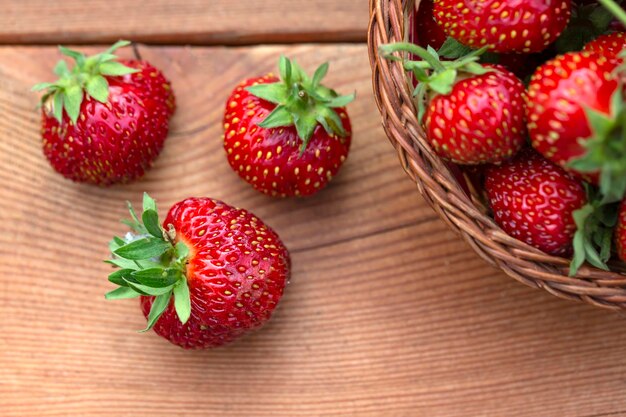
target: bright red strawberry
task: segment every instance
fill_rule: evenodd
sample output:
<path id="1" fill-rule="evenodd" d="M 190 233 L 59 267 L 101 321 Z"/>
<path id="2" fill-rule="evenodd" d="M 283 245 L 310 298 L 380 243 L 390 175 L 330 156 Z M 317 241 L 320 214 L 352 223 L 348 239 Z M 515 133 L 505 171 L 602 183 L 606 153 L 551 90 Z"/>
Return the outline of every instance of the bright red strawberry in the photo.
<path id="1" fill-rule="evenodd" d="M 541 51 L 554 42 L 567 25 L 571 14 L 571 0 L 434 0 L 434 12 L 435 18 L 439 24 L 448 34 L 469 47 L 478 48 L 485 46 L 496 52 L 509 52 L 528 53 Z"/>
<path id="2" fill-rule="evenodd" d="M 281 56 L 280 66 L 282 79 L 269 75 L 244 81 L 234 89 L 226 104 L 224 119 L 224 146 L 229 164 L 241 177 L 259 191 L 272 196 L 309 196 L 324 188 L 337 173 L 347 157 L 351 141 L 351 125 L 345 107 L 355 96 L 338 96 L 336 92 L 320 84 L 328 68 L 328 64 L 322 65 L 310 79 L 297 64 Z"/>
<path id="3" fill-rule="evenodd" d="M 514 155 L 524 145 L 526 132 L 524 117 L 524 86 L 516 76 L 501 66 L 487 66 L 492 70 L 481 75 L 475 75 L 461 80 L 456 83 L 449 94 L 435 95 L 428 105 L 425 117 L 425 126 L 428 139 L 434 149 L 440 156 L 456 163 L 469 165 L 501 161 Z"/>
<path id="4" fill-rule="evenodd" d="M 124 239 L 117 237 L 109 244 L 114 256 L 110 263 L 120 268 L 109 276 L 109 280 L 120 287 L 106 294 L 108 299 L 132 298 L 141 296 L 141 308 L 148 321 L 147 330 L 153 327 L 157 334 L 186 349 L 216 347 L 228 343 L 261 326 L 270 318 L 282 295 L 290 274 L 290 258 L 287 250 L 275 232 L 246 210 L 234 208 L 222 202 L 207 198 L 188 198 L 174 205 L 170 210 L 164 222 L 160 226 L 154 200 L 145 194 L 141 222 L 130 207 L 133 221 L 129 223 L 136 234 L 128 233 Z"/>
<path id="5" fill-rule="evenodd" d="M 584 51 L 595 52 L 607 58 L 616 58 L 626 47 L 626 33 L 622 32 L 615 32 L 613 33 L 603 35 L 590 42 L 584 47 Z"/>
<path id="6" fill-rule="evenodd" d="M 74 181 L 103 185 L 128 182 L 142 176 L 160 153 L 169 129 L 169 119 L 175 108 L 175 100 L 169 83 L 160 72 L 146 62 L 129 60 L 117 61 L 113 51 L 129 43 L 121 40 L 104 53 L 88 57 L 78 52 L 62 48 L 62 52 L 77 62 L 71 71 L 63 60 L 54 68 L 59 80 L 54 83 L 43 83 L 36 85 L 33 90 L 47 90 L 42 99 L 42 139 L 43 151 L 53 168 L 65 177 Z"/>
<path id="7" fill-rule="evenodd" d="M 586 194 L 583 185 L 576 179 L 554 164 L 532 151 L 527 149 L 511 160 L 505 162 L 499 166 L 492 166 L 487 170 L 485 186 L 495 220 L 506 233 L 513 237 L 552 255 L 567 255 L 571 252 L 573 238 L 577 228 L 572 214 L 586 204 Z"/>
<path id="8" fill-rule="evenodd" d="M 560 56 L 539 68 L 533 76 L 528 88 L 526 109 L 529 133 L 533 147 L 547 158 L 585 179 L 597 183 L 600 174 L 618 178 L 623 177 L 626 172 L 626 150 L 621 151 L 620 135 L 623 109 L 622 90 L 619 86 L 614 73 L 619 62 L 591 52 L 577 52 Z M 605 145 L 615 148 L 612 152 L 605 152 Z"/>
<path id="9" fill-rule="evenodd" d="M 615 236 L 617 255 L 622 261 L 626 261 L 626 200 L 623 200 L 619 207 L 619 211 L 617 225 L 615 229 Z"/>
<path id="10" fill-rule="evenodd" d="M 429 46 L 437 50 L 443 45 L 447 38 L 447 35 L 437 23 L 434 18 L 433 13 L 433 0 L 422 0 L 419 4 L 418 12 L 411 23 L 413 31 L 413 38 L 411 41 L 418 44 L 423 47 L 427 47 Z"/>

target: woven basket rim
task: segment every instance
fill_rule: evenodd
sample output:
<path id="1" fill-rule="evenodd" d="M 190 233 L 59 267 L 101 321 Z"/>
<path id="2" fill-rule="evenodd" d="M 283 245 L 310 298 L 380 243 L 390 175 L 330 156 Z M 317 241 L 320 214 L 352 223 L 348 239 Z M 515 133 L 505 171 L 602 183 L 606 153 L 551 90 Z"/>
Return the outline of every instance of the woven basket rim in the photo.
<path id="1" fill-rule="evenodd" d="M 375 99 L 382 118 L 383 127 L 391 143 L 395 147 L 403 169 L 416 184 L 419 191 L 427 202 L 452 229 L 463 237 L 478 254 L 489 263 L 525 285 L 542 289 L 561 298 L 585 302 L 598 307 L 616 310 L 626 310 L 626 275 L 616 272 L 610 272 L 584 265 L 574 277 L 568 276 L 570 259 L 548 255 L 539 250 L 504 233 L 488 214 L 486 208 L 477 199 L 467 195 L 445 163 L 433 152 L 425 138 L 425 134 L 417 119 L 408 77 L 400 63 L 382 59 L 377 52 L 379 45 L 398 41 L 407 40 L 407 24 L 419 7 L 421 0 L 369 0 L 370 20 L 368 28 L 368 47 Z M 623 272 L 625 265 L 619 261 L 611 266 Z"/>

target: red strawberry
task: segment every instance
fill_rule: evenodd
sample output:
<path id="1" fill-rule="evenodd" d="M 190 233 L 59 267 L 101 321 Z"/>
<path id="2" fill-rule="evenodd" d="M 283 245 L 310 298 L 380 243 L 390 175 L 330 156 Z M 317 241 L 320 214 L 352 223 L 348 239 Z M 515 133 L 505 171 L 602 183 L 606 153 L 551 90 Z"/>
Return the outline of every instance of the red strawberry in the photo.
<path id="1" fill-rule="evenodd" d="M 425 116 L 425 126 L 428 139 L 434 149 L 440 156 L 456 163 L 470 165 L 490 162 L 495 163 L 513 156 L 523 145 L 525 141 L 526 129 L 524 119 L 524 86 L 516 76 L 501 66 L 488 66 L 492 71 L 462 79 L 455 84 L 449 94 L 440 94 L 433 97 L 428 106 Z"/>
<path id="2" fill-rule="evenodd" d="M 320 84 L 328 69 L 328 64 L 322 65 L 310 79 L 297 64 L 281 56 L 280 66 L 282 79 L 269 75 L 244 81 L 234 89 L 227 102 L 224 118 L 224 146 L 229 164 L 241 177 L 259 191 L 274 196 L 309 196 L 324 188 L 337 173 L 347 157 L 351 141 L 351 125 L 345 107 L 355 96 L 338 96 L 336 92 Z"/>
<path id="3" fill-rule="evenodd" d="M 110 244 L 114 257 L 110 263 L 121 268 L 110 275 L 108 280 L 120 286 L 106 295 L 108 299 L 132 298 L 141 296 L 141 308 L 148 321 L 147 330 L 153 327 L 157 334 L 186 349 L 216 347 L 228 343 L 261 326 L 269 319 L 281 297 L 290 273 L 290 258 L 287 250 L 275 232 L 246 210 L 237 209 L 219 201 L 207 198 L 189 198 L 173 205 L 161 227 L 159 223 L 155 201 L 145 194 L 141 222 L 130 207 L 133 221 L 129 223 L 137 235 L 127 234 L 125 240 L 117 237 Z"/>
<path id="4" fill-rule="evenodd" d="M 496 223 L 507 233 L 513 237 L 552 255 L 566 255 L 570 253 L 576 228 L 573 213 L 586 204 L 586 194 L 582 183 L 554 164 L 532 151 L 527 149 L 511 160 L 505 162 L 500 166 L 492 166 L 487 170 L 485 186 Z"/>
<path id="5" fill-rule="evenodd" d="M 433 13 L 433 0 L 422 0 L 419 4 L 418 12 L 411 23 L 413 30 L 413 38 L 411 41 L 418 44 L 423 47 L 427 47 L 429 46 L 437 50 L 443 45 L 447 38 L 447 35 L 437 23 L 434 18 Z"/>
<path id="6" fill-rule="evenodd" d="M 626 47 L 626 33 L 622 32 L 616 32 L 603 35 L 590 42 L 584 47 L 584 51 L 595 52 L 600 54 L 607 58 L 616 58 Z"/>
<path id="7" fill-rule="evenodd" d="M 622 90 L 613 74 L 620 62 L 592 52 L 577 52 L 560 56 L 539 68 L 533 76 L 528 88 L 526 109 L 529 132 L 533 147 L 546 157 L 570 171 L 590 181 L 597 183 L 600 174 L 608 176 L 604 186 L 610 183 L 616 184 L 626 173 L 626 150 L 620 151 L 621 141 L 618 136 L 621 129 L 623 107 Z M 605 152 L 606 145 L 614 148 L 612 152 Z M 608 181 L 608 177 L 613 177 L 616 181 Z M 622 192 L 612 186 L 614 192 Z"/>
<path id="8" fill-rule="evenodd" d="M 571 12 L 571 0 L 479 0 L 434 0 L 434 14 L 438 23 L 448 34 L 469 47 L 478 48 L 485 46 L 496 52 L 514 52 L 525 53 L 541 51 L 554 42 L 567 25 Z"/>
<path id="9" fill-rule="evenodd" d="M 615 230 L 615 237 L 617 253 L 618 257 L 623 261 L 626 261 L 626 200 L 623 200 L 619 208 L 619 213 L 617 223 Z"/>
<path id="10" fill-rule="evenodd" d="M 60 80 L 54 83 L 42 83 L 35 86 L 33 90 L 46 90 L 42 103 L 42 135 L 43 151 L 53 168 L 65 177 L 75 181 L 103 185 L 128 182 L 142 176 L 160 153 L 169 130 L 169 119 L 175 108 L 175 100 L 169 83 L 160 72 L 146 62 L 128 60 L 119 62 L 112 53 L 118 48 L 129 44 L 121 40 L 104 53 L 89 57 L 77 52 L 61 47 L 62 52 L 76 61 L 75 67 L 70 71 L 63 60 L 54 69 Z"/>

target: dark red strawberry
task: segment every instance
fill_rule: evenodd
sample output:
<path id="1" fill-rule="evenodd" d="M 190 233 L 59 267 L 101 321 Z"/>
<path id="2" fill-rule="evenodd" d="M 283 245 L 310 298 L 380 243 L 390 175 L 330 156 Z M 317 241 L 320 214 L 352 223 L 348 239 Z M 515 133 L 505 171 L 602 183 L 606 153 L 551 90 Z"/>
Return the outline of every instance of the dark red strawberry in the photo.
<path id="1" fill-rule="evenodd" d="M 475 75 L 461 80 L 456 83 L 449 94 L 440 94 L 433 97 L 428 105 L 424 120 L 427 136 L 434 149 L 440 156 L 456 163 L 469 165 L 501 161 L 514 155 L 525 143 L 526 128 L 524 118 L 524 86 L 516 76 L 501 66 L 487 66 L 491 70 L 481 75 Z"/>
<path id="2" fill-rule="evenodd" d="M 626 261 L 626 200 L 623 200 L 619 208 L 619 212 L 618 216 L 617 225 L 615 229 L 615 236 L 617 255 L 622 261 Z"/>
<path id="3" fill-rule="evenodd" d="M 355 96 L 342 96 L 320 84 L 328 69 L 328 64 L 322 65 L 310 79 L 297 64 L 281 56 L 280 67 L 281 79 L 269 75 L 244 81 L 234 89 L 226 104 L 224 119 L 224 146 L 229 164 L 241 177 L 259 191 L 272 196 L 309 196 L 324 188 L 337 173 L 347 157 L 351 142 L 351 124 L 345 107 Z"/>
<path id="4" fill-rule="evenodd" d="M 607 177 L 602 182 L 604 193 L 623 193 L 626 183 L 622 180 L 626 175 L 626 155 L 621 134 L 623 130 L 623 109 L 622 88 L 618 84 L 615 73 L 620 61 L 590 52 L 577 52 L 560 56 L 539 68 L 532 78 L 528 88 L 526 108 L 529 132 L 533 147 L 546 157 L 570 171 L 591 182 L 598 183 L 600 174 Z"/>
<path id="5" fill-rule="evenodd" d="M 249 212 L 209 198 L 188 198 L 174 205 L 170 210 L 164 222 L 160 226 L 154 201 L 145 193 L 141 221 L 131 208 L 132 221 L 128 222 L 135 234 L 128 233 L 123 239 L 116 236 L 110 245 L 114 258 L 108 262 L 120 268 L 109 276 L 109 280 L 120 287 L 106 294 L 108 299 L 132 298 L 141 296 L 141 308 L 148 321 L 147 330 L 153 327 L 157 334 L 186 349 L 216 347 L 228 343 L 261 326 L 270 318 L 282 295 L 290 273 L 290 259 L 288 251 L 274 231 Z"/>
<path id="6" fill-rule="evenodd" d="M 169 83 L 160 72 L 146 62 L 129 60 L 118 61 L 113 52 L 118 48 L 129 44 L 125 41 L 120 41 L 103 53 L 89 57 L 77 52 L 61 47 L 61 52 L 77 61 L 71 71 L 63 60 L 54 69 L 60 80 L 53 83 L 43 83 L 36 85 L 33 90 L 47 90 L 42 99 L 42 139 L 43 151 L 53 168 L 65 177 L 74 181 L 103 185 L 128 182 L 140 177 L 152 164 L 161 151 L 169 129 L 169 119 L 175 108 L 175 100 Z"/>
<path id="7" fill-rule="evenodd" d="M 571 0 L 480 0 L 434 0 L 434 14 L 437 21 L 446 33 L 469 47 L 476 48 L 488 46 L 490 50 L 498 52 L 509 52 L 528 53 L 541 51 L 557 39 L 568 23 L 571 12 Z"/>
<path id="8" fill-rule="evenodd" d="M 622 32 L 616 32 L 603 35 L 590 42 L 584 47 L 584 51 L 595 52 L 607 58 L 617 58 L 620 53 L 626 48 L 626 33 Z"/>
<path id="9" fill-rule="evenodd" d="M 494 217 L 499 226 L 508 234 L 513 237 L 552 255 L 567 255 L 571 252 L 576 226 L 573 216 L 574 212 L 586 204 L 586 194 L 583 185 L 576 179 L 554 164 L 532 151 L 527 149 L 511 160 L 505 162 L 499 166 L 492 166 L 487 170 L 485 186 Z"/>
<path id="10" fill-rule="evenodd" d="M 413 31 L 413 37 L 411 41 L 418 44 L 423 47 L 427 47 L 429 46 L 437 50 L 443 45 L 447 38 L 447 35 L 437 23 L 434 18 L 433 13 L 433 0 L 422 0 L 419 4 L 418 12 L 416 13 L 415 17 L 411 23 Z"/>

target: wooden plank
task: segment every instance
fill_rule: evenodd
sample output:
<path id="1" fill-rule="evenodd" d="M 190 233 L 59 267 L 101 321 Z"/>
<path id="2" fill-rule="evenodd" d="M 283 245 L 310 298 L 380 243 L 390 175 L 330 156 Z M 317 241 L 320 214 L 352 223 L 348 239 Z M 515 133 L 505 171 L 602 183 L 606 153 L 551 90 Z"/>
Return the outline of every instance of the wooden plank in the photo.
<path id="1" fill-rule="evenodd" d="M 0 44 L 110 43 L 123 37 L 138 42 L 167 44 L 180 43 L 215 45 L 341 41 L 365 41 L 368 18 L 367 4 L 361 0 L 292 0 L 288 2 L 277 0 L 234 1 L 230 0 L 194 0 L 179 2 L 168 0 L 127 1 L 123 0 L 68 0 L 61 2 L 42 0 L 29 0 L 15 1 L 5 0 L 0 2 Z"/>
<path id="2" fill-rule="evenodd" d="M 141 55 L 163 69 L 172 80 L 180 104 L 165 151 L 142 182 L 104 189 L 71 184 L 52 172 L 40 152 L 36 97 L 27 91 L 30 85 L 46 78 L 58 55 L 52 47 L 0 48 L 0 214 L 4 223 L 0 239 L 0 416 L 270 416 L 274 417 L 325 416 L 600 416 L 625 414 L 626 335 L 623 316 L 568 302 L 525 287 L 487 266 L 426 207 L 402 172 L 382 132 L 372 98 L 365 45 L 309 46 L 288 47 L 204 48 L 139 48 Z M 162 209 L 188 195 L 209 195 L 252 210 L 275 228 L 292 251 L 294 271 L 284 302 L 266 329 L 224 349 L 200 352 L 184 352 L 152 334 L 136 334 L 143 321 L 135 301 L 106 302 L 101 295 L 107 290 L 106 241 L 124 228 L 116 221 L 125 215 L 124 200 L 139 202 L 143 189 L 157 198 Z M 349 108 L 355 129 L 354 144 L 348 163 L 329 189 L 307 200 L 274 200 L 258 194 L 238 179 L 225 162 L 219 136 L 222 107 L 231 86 L 241 78 L 271 70 L 280 52 L 285 52 L 309 68 L 323 60 L 332 61 L 329 82 L 342 91 L 359 90 L 358 100 Z"/>

